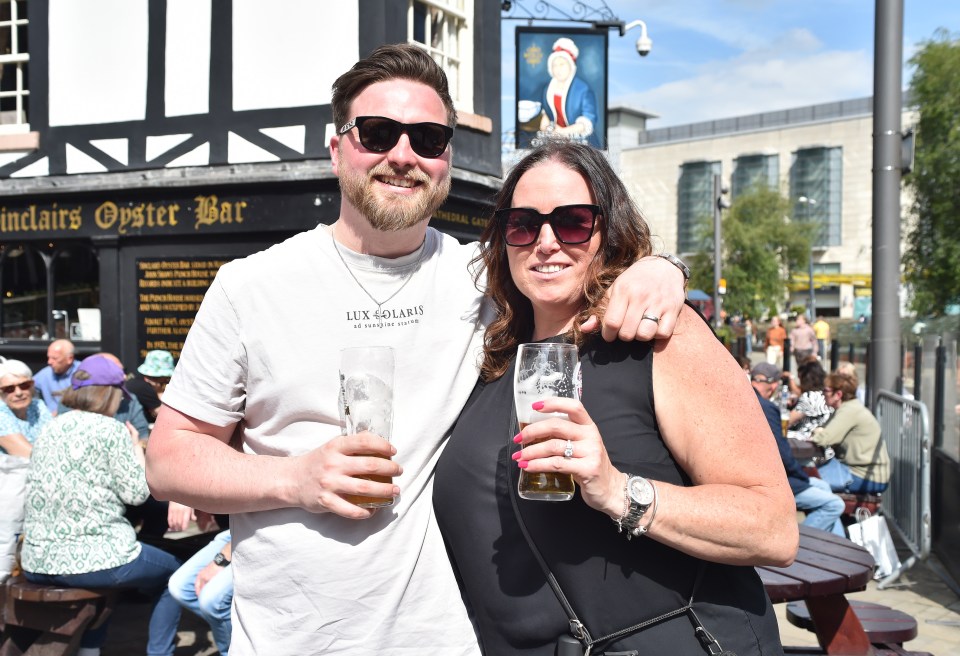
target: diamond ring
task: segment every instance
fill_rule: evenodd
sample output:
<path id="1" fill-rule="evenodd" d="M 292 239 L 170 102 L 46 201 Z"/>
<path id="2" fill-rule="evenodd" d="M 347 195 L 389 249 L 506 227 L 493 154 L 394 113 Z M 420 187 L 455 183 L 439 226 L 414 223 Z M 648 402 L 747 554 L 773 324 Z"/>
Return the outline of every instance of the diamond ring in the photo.
<path id="1" fill-rule="evenodd" d="M 566 459 L 572 459 L 574 451 L 573 444 L 571 440 L 567 440 L 566 444 L 566 448 L 564 449 L 563 456 Z"/>

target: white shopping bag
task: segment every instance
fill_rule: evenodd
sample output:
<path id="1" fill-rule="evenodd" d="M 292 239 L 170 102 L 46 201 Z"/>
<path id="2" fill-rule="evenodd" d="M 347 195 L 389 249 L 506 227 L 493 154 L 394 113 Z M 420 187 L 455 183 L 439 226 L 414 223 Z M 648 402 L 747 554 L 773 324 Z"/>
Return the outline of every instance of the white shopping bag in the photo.
<path id="1" fill-rule="evenodd" d="M 857 522 L 850 525 L 848 529 L 851 541 L 865 548 L 873 557 L 876 563 L 874 578 L 879 579 L 885 578 L 896 572 L 902 567 L 896 552 L 896 549 L 885 518 L 879 515 L 871 515 L 870 511 L 859 507 L 856 512 Z"/>
<path id="2" fill-rule="evenodd" d="M 27 474 L 29 463 L 27 459 L 0 453 L 0 583 L 6 580 L 12 571 L 16 562 L 16 547 L 19 536 L 22 531 Z"/>

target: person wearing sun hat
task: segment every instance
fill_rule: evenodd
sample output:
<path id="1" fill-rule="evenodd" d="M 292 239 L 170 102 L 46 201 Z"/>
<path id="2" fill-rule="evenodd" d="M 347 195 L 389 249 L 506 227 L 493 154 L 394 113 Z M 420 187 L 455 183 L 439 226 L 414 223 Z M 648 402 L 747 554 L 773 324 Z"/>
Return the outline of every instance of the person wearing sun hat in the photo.
<path id="1" fill-rule="evenodd" d="M 133 377 L 128 383 L 128 388 L 138 399 L 143 407 L 148 419 L 152 423 L 155 419 L 161 405 L 162 394 L 174 371 L 174 359 L 172 354 L 165 350 L 152 350 L 147 353 L 143 362 L 136 370 L 141 375 Z"/>
<path id="2" fill-rule="evenodd" d="M 73 375 L 61 402 L 72 410 L 59 415 L 47 423 L 34 445 L 29 473 L 21 560 L 26 580 L 40 584 L 87 588 L 135 588 L 158 598 L 149 624 L 147 654 L 173 655 L 180 608 L 167 591 L 168 578 L 181 565 L 175 557 L 161 550 L 138 541 L 132 525 L 124 517 L 124 504 L 142 504 L 149 494 L 144 469 L 144 452 L 137 444 L 136 431 L 113 419 L 123 396 L 127 394 L 123 369 L 104 356 L 85 357 Z M 108 622 L 85 632 L 80 641 L 81 654 L 98 654 L 105 641 Z"/>

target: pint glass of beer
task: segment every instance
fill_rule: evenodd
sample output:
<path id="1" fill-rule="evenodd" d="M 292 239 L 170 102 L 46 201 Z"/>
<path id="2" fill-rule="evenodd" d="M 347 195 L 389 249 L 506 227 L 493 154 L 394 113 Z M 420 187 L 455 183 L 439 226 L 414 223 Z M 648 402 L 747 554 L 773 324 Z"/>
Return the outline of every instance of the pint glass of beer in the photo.
<path id="1" fill-rule="evenodd" d="M 576 345 L 559 343 L 532 343 L 519 345 L 514 378 L 514 394 L 519 427 L 521 431 L 532 423 L 555 417 L 569 419 L 565 413 L 541 413 L 532 409 L 532 404 L 549 397 L 579 398 L 579 359 Z M 564 501 L 573 498 L 575 487 L 572 475 L 557 473 L 531 473 L 521 469 L 518 488 L 520 497 L 531 500 Z"/>
<path id="2" fill-rule="evenodd" d="M 393 406 L 394 353 L 392 347 L 382 346 L 342 348 L 340 372 L 340 410 L 346 435 L 367 431 L 390 441 L 392 432 Z M 345 500 L 361 507 L 372 508 L 391 506 L 394 502 L 394 498 L 381 498 L 356 495 L 344 495 Z M 382 476 L 361 476 L 368 480 L 390 484 L 391 478 Z"/>

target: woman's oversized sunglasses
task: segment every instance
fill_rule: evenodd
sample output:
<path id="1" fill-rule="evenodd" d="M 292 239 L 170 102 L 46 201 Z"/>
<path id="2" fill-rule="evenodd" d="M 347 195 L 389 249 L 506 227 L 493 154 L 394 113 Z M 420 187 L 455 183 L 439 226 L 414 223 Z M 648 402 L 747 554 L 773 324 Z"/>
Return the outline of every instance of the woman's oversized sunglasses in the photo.
<path id="1" fill-rule="evenodd" d="M 531 208 L 504 208 L 496 211 L 494 215 L 507 246 L 521 247 L 533 244 L 537 239 L 544 223 L 549 223 L 554 234 L 562 244 L 579 244 L 587 242 L 591 238 L 597 217 L 601 211 L 599 206 L 591 204 L 575 204 L 555 207 L 549 214 L 542 214 Z"/>
<path id="2" fill-rule="evenodd" d="M 3 392 L 3 394 L 11 394 L 17 389 L 24 391 L 30 391 L 34 386 L 34 380 L 25 380 L 20 383 L 11 385 L 0 387 L 0 392 Z"/>
<path id="3" fill-rule="evenodd" d="M 381 153 L 391 150 L 398 142 L 402 134 L 407 133 L 412 150 L 419 156 L 432 159 L 441 156 L 452 138 L 454 131 L 450 126 L 429 122 L 406 124 L 385 117 L 373 116 L 359 116 L 344 124 L 337 132 L 342 135 L 357 126 L 360 143 L 368 150 Z"/>

